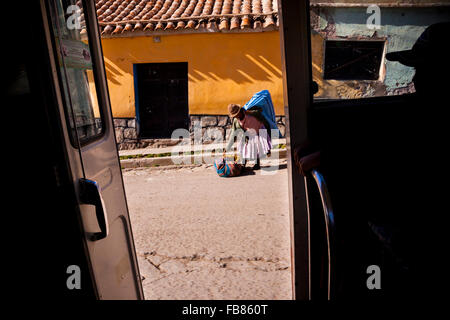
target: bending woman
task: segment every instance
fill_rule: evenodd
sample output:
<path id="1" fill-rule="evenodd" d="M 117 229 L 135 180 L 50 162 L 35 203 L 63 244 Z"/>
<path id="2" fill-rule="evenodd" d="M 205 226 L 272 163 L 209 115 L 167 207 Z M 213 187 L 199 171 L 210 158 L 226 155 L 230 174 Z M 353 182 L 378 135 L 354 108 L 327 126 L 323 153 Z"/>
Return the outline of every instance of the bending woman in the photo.
<path id="1" fill-rule="evenodd" d="M 255 160 L 256 164 L 252 167 L 254 171 L 260 169 L 260 157 L 263 156 L 269 155 L 272 147 L 271 139 L 269 133 L 269 125 L 259 108 L 255 107 L 250 110 L 245 110 L 236 104 L 229 104 L 228 109 L 229 115 L 232 120 L 232 128 L 226 150 L 231 150 L 234 143 L 234 138 L 240 128 L 245 132 L 245 139 L 240 139 L 238 145 L 238 151 L 244 161 L 244 167 L 248 160 Z"/>

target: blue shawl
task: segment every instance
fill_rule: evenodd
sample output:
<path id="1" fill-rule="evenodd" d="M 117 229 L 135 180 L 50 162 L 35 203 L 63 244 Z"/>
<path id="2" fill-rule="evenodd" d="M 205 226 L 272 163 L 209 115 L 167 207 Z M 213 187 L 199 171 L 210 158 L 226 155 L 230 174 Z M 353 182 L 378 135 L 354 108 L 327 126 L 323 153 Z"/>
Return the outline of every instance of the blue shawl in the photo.
<path id="1" fill-rule="evenodd" d="M 277 126 L 276 122 L 275 113 L 272 101 L 271 96 L 268 90 L 262 90 L 262 91 L 255 93 L 249 101 L 243 106 L 244 110 L 248 110 L 255 107 L 260 107 L 262 115 L 265 117 L 270 126 L 270 129 L 274 129 L 278 131 L 278 136 L 280 136 L 280 132 Z M 270 132 L 267 133 L 270 135 Z"/>

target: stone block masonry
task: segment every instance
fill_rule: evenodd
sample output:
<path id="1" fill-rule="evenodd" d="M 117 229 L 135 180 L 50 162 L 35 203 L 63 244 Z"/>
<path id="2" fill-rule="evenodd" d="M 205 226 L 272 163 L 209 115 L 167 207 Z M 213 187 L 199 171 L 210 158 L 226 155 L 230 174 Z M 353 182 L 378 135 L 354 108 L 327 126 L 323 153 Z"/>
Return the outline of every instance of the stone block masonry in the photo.
<path id="1" fill-rule="evenodd" d="M 129 150 L 141 148 L 152 147 L 152 148 L 173 146 L 178 144 L 180 140 L 173 140 L 169 138 L 163 139 L 150 139 L 139 137 L 138 132 L 137 123 L 135 118 L 115 118 L 114 123 L 116 138 L 119 150 Z M 190 121 L 189 132 L 192 143 L 194 143 L 194 138 L 200 139 L 200 137 L 194 137 L 194 130 L 196 129 L 201 133 L 201 141 L 206 144 L 214 142 L 216 139 L 220 138 L 224 141 L 228 140 L 231 129 L 231 120 L 228 115 L 190 115 Z M 285 116 L 277 116 L 276 118 L 277 124 L 283 137 L 285 137 L 286 130 L 285 127 Z"/>

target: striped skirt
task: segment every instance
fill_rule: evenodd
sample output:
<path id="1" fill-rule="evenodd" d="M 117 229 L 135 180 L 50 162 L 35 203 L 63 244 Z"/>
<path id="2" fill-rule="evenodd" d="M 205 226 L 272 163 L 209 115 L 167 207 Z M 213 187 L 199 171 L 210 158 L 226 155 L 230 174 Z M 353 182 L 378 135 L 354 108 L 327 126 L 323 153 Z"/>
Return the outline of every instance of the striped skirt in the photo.
<path id="1" fill-rule="evenodd" d="M 272 145 L 270 135 L 267 134 L 265 135 L 252 134 L 248 136 L 248 140 L 246 143 L 245 139 L 240 139 L 238 146 L 238 150 L 242 158 L 246 160 L 255 160 L 265 155 L 272 149 Z"/>

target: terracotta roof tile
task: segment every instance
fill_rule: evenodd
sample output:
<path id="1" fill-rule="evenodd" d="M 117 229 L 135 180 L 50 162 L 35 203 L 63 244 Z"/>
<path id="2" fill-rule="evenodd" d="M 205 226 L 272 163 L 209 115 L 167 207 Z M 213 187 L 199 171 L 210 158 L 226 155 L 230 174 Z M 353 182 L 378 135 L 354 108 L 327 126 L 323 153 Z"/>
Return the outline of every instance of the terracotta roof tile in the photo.
<path id="1" fill-rule="evenodd" d="M 278 27 L 277 0 L 95 0 L 98 19 L 102 35 L 116 35 L 127 34 L 131 36 L 134 31 L 157 32 L 178 32 L 183 30 L 216 32 L 239 31 L 252 31 L 273 30 Z"/>

